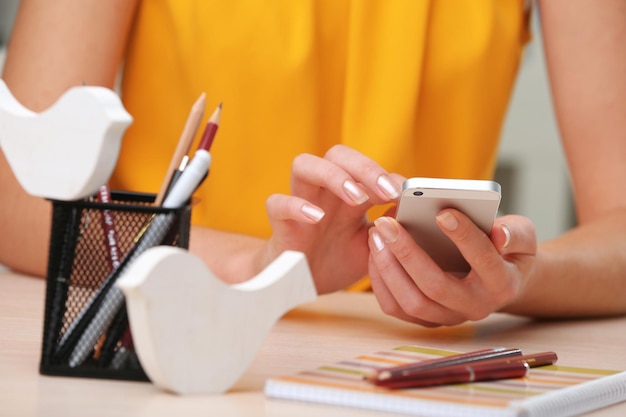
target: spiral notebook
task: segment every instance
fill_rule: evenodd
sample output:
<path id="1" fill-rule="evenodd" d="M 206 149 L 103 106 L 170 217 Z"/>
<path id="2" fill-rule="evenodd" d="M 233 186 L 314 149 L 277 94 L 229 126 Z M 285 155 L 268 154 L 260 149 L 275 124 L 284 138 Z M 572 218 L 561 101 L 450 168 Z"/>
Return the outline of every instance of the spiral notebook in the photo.
<path id="1" fill-rule="evenodd" d="M 340 406 L 360 408 L 411 415 L 445 417 L 466 416 L 489 417 L 556 417 L 575 416 L 626 400 L 626 372 L 622 371 L 554 365 L 531 369 L 526 377 L 522 378 L 414 389 L 391 390 L 375 386 L 365 379 L 366 375 L 384 368 L 460 353 L 415 346 L 402 346 L 386 351 L 381 351 L 310 370 L 269 379 L 265 385 L 265 395 L 270 398 L 305 401 Z"/>

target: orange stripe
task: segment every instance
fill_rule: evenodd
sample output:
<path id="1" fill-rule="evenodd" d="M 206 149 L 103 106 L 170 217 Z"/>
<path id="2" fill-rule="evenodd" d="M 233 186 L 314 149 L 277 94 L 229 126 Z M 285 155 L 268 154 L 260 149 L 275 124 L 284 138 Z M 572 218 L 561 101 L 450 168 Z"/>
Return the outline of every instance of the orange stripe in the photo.
<path id="1" fill-rule="evenodd" d="M 459 403 L 466 404 L 468 403 L 479 406 L 496 407 L 503 408 L 508 406 L 508 401 L 504 400 L 500 401 L 494 400 L 483 400 L 477 399 L 474 395 L 470 398 L 451 398 L 447 397 L 444 399 L 440 396 L 428 394 L 428 390 L 390 390 L 373 386 L 363 386 L 347 385 L 339 383 L 325 382 L 293 376 L 284 376 L 278 378 L 278 380 L 309 385 L 314 385 L 329 388 L 336 388 L 359 392 L 378 393 L 392 396 L 405 397 L 428 400 L 443 401 L 451 403 Z"/>
<path id="2" fill-rule="evenodd" d="M 386 359 L 377 357 L 367 356 L 359 356 L 355 359 L 361 360 L 380 363 L 390 364 L 395 365 L 400 365 L 405 364 L 408 362 L 406 361 L 402 361 Z"/>

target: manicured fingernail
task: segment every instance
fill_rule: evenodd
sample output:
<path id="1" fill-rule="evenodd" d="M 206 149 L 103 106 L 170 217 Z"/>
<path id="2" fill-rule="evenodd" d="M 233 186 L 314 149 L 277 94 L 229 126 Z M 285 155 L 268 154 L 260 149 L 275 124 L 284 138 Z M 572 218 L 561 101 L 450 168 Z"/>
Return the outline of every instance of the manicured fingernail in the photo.
<path id="1" fill-rule="evenodd" d="M 361 187 L 354 182 L 350 180 L 346 180 L 343 185 L 343 187 L 348 196 L 357 204 L 361 204 L 368 200 L 369 196 L 363 191 Z"/>
<path id="2" fill-rule="evenodd" d="M 372 242 L 376 251 L 379 252 L 383 250 L 385 246 L 384 242 L 381 237 L 379 233 L 375 230 L 373 230 L 371 234 Z"/>
<path id="3" fill-rule="evenodd" d="M 380 217 L 374 221 L 375 226 L 382 237 L 386 242 L 391 243 L 395 242 L 399 236 L 399 231 L 397 227 L 391 219 L 387 217 Z"/>
<path id="4" fill-rule="evenodd" d="M 325 214 L 324 211 L 316 207 L 309 204 L 304 204 L 301 209 L 305 216 L 310 219 L 316 222 L 318 222 L 323 218 Z"/>
<path id="5" fill-rule="evenodd" d="M 379 187 L 389 198 L 394 199 L 398 198 L 400 193 L 396 186 L 393 183 L 388 175 L 384 174 L 377 178 L 377 183 Z"/>
<path id="6" fill-rule="evenodd" d="M 440 214 L 436 217 L 436 221 L 443 227 L 448 231 L 452 231 L 456 230 L 459 224 L 457 219 L 455 216 L 448 212 L 443 212 L 445 213 Z"/>
<path id="7" fill-rule="evenodd" d="M 501 224 L 500 227 L 502 230 L 505 236 L 505 241 L 503 245 L 503 248 L 507 248 L 509 246 L 511 239 L 511 233 L 509 228 L 505 224 Z"/>

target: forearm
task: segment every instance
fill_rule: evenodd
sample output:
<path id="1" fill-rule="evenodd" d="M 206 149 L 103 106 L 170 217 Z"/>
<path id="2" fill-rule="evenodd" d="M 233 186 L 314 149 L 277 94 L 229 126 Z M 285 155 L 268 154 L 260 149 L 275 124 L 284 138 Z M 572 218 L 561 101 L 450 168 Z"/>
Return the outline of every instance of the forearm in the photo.
<path id="1" fill-rule="evenodd" d="M 519 297 L 503 310 L 512 313 L 537 317 L 581 317 L 626 314 L 626 208 L 608 213 L 603 217 L 578 227 L 554 240 L 548 241 L 540 245 L 535 268 L 523 285 Z"/>
<path id="2" fill-rule="evenodd" d="M 45 275 L 47 260 L 51 214 L 49 202 L 41 198 L 31 196 L 25 193 L 10 170 L 3 154 L 0 151 L 0 189 L 2 193 L 0 208 L 0 263 L 14 270 L 30 275 L 41 277 Z"/>
<path id="3" fill-rule="evenodd" d="M 24 106 L 35 111 L 41 111 L 47 108 L 70 87 L 85 84 L 112 87 L 122 57 L 137 2 L 128 0 L 102 1 L 95 0 L 87 1 L 60 0 L 51 2 L 44 0 L 22 0 L 10 41 L 2 77 L 13 94 Z M 0 254 L 0 263 L 18 271 L 32 275 L 42 276 L 46 273 L 47 253 L 50 224 L 50 205 L 46 200 L 28 195 L 17 182 L 4 156 L 0 153 Z"/>
<path id="4" fill-rule="evenodd" d="M 7 57 L 2 76 L 18 100 L 27 107 L 39 112 L 49 106 L 64 92 L 71 87 L 84 84 L 113 87 L 120 63 L 122 61 L 137 1 L 128 0 L 111 0 L 104 2 L 96 0 L 75 1 L 71 0 L 59 0 L 52 2 L 44 0 L 22 0 L 20 6 L 8 47 Z"/>

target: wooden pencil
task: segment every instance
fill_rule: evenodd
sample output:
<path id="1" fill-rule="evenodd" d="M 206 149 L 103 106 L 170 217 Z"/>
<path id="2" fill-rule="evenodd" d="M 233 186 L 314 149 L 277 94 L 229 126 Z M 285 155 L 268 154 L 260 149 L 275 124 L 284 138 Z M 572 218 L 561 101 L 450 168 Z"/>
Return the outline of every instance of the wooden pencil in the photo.
<path id="1" fill-rule="evenodd" d="M 154 203 L 156 206 L 160 206 L 163 202 L 173 175 L 184 156 L 188 153 L 194 138 L 204 114 L 206 102 L 206 94 L 202 93 L 192 107 L 181 135 L 176 149 L 169 166 Z"/>

